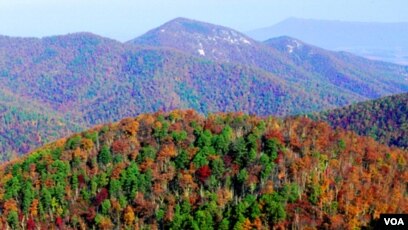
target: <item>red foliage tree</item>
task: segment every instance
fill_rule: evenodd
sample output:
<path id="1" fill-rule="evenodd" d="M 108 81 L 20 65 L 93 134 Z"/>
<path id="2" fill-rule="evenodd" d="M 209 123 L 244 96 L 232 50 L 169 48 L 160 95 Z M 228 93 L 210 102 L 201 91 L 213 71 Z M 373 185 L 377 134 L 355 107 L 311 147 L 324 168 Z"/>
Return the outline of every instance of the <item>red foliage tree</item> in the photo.
<path id="1" fill-rule="evenodd" d="M 82 175 L 78 175 L 77 179 L 78 179 L 79 186 L 81 189 L 84 185 L 85 187 L 86 182 L 85 184 L 85 179 L 83 175 L 81 174 Z"/>
<path id="2" fill-rule="evenodd" d="M 265 138 L 267 139 L 271 139 L 275 138 L 277 140 L 281 143 L 283 143 L 284 139 L 283 134 L 277 129 L 270 129 L 272 130 L 268 130 L 265 134 Z"/>
<path id="3" fill-rule="evenodd" d="M 32 230 L 36 229 L 36 225 L 33 219 L 31 218 L 30 217 L 27 221 L 27 225 L 25 226 L 27 226 L 27 230 Z"/>
<path id="4" fill-rule="evenodd" d="M 209 166 L 207 165 L 205 165 L 198 169 L 196 173 L 199 180 L 204 183 L 206 179 L 210 176 L 211 176 L 211 170 Z"/>
<path id="5" fill-rule="evenodd" d="M 87 220 L 90 221 L 91 221 L 95 218 L 96 214 L 95 207 L 90 207 L 88 210 L 86 217 Z"/>
<path id="6" fill-rule="evenodd" d="M 63 229 L 63 219 L 61 217 L 57 217 L 55 221 L 55 223 L 59 229 Z"/>
<path id="7" fill-rule="evenodd" d="M 115 141 L 112 143 L 112 149 L 113 153 L 121 154 L 125 154 L 129 149 L 129 143 L 124 139 L 120 139 Z"/>
<path id="8" fill-rule="evenodd" d="M 95 205 L 98 206 L 106 199 L 108 198 L 109 194 L 107 189 L 106 188 L 102 188 L 100 192 L 96 195 L 95 201 Z"/>

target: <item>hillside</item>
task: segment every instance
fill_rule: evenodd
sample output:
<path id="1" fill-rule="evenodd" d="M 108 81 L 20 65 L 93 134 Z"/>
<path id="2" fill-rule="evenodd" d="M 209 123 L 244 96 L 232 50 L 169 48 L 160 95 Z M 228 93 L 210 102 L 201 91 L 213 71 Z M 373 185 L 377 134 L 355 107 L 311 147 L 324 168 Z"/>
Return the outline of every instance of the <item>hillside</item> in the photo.
<path id="1" fill-rule="evenodd" d="M 286 55 L 295 65 L 302 66 L 305 71 L 313 75 L 315 77 L 313 84 L 320 86 L 324 84 L 334 85 L 344 90 L 370 98 L 378 98 L 380 91 L 392 90 L 390 86 L 401 80 L 408 82 L 407 66 L 404 71 L 403 67 L 383 62 L 374 62 L 370 60 L 356 56 L 346 52 L 332 52 L 303 42 L 294 38 L 285 36 L 269 39 L 263 43 L 278 50 L 282 55 Z M 394 73 L 400 77 L 391 77 L 389 73 Z"/>
<path id="2" fill-rule="evenodd" d="M 17 38 L 0 36 L 0 94 L 8 93 L 7 106 L 22 108 L 20 104 L 27 104 L 28 113 L 53 114 L 53 119 L 68 125 L 58 133 L 49 134 L 47 130 L 39 127 L 37 131 L 43 140 L 52 140 L 77 130 L 71 127 L 83 128 L 102 123 L 116 121 L 124 117 L 134 116 L 141 113 L 191 108 L 201 113 L 242 111 L 250 114 L 283 116 L 324 110 L 386 95 L 408 91 L 408 69 L 403 66 L 370 61 L 347 54 L 339 54 L 322 50 L 319 56 L 302 56 L 297 59 L 293 58 L 298 51 L 290 53 L 281 49 L 288 44 L 270 44 L 257 42 L 236 31 L 224 27 L 181 18 L 171 21 L 130 42 L 122 43 L 90 33 L 79 33 L 41 38 Z M 0 136 L 5 137 L 0 141 L 3 151 L 24 153 L 42 144 L 36 140 L 36 134 L 22 128 L 18 118 L 6 124 L 0 120 L 0 127 L 9 127 L 0 131 Z M 19 149 L 4 140 L 22 140 L 27 147 Z M 32 116 L 26 121 L 37 124 L 37 116 Z M 201 42 L 205 55 L 201 55 L 197 47 Z M 12 134 L 15 128 L 20 130 L 17 135 Z M 0 104 L 6 103 L 0 97 Z M 214 54 L 208 50 L 215 50 Z"/>
<path id="3" fill-rule="evenodd" d="M 382 143 L 403 148 L 408 149 L 408 93 L 386 97 L 376 100 L 358 103 L 342 108 L 327 111 L 312 115 L 314 119 L 322 120 L 327 122 L 334 127 L 339 127 L 354 131 L 361 135 L 370 136 Z"/>
<path id="4" fill-rule="evenodd" d="M 401 64 L 408 65 L 408 47 L 405 41 L 408 40 L 408 34 L 407 30 L 408 26 L 408 22 L 394 23 L 358 22 L 324 20 L 293 18 L 288 19 L 271 26 L 250 31 L 246 33 L 252 38 L 260 41 L 264 41 L 271 38 L 283 36 L 288 36 L 297 38 L 306 42 L 326 49 L 338 51 L 347 51 L 370 59 L 379 60 Z"/>
<path id="5" fill-rule="evenodd" d="M 140 115 L 135 118 L 128 118 L 116 123 L 103 125 L 47 145 L 25 156 L 0 166 L 0 227 L 18 229 L 92 229 L 132 228 L 193 229 L 226 229 L 305 228 L 352 229 L 358 227 L 372 227 L 380 213 L 401 213 L 408 212 L 406 188 L 408 153 L 402 150 L 378 144 L 373 139 L 359 136 L 351 132 L 334 130 L 324 123 L 301 118 L 283 120 L 271 117 L 263 119 L 238 113 L 210 115 L 205 118 L 190 110 Z"/>
<path id="6" fill-rule="evenodd" d="M 7 160 L 29 151 L 36 147 L 43 145 L 48 142 L 57 140 L 63 135 L 68 135 L 79 131 L 85 127 L 78 122 L 69 122 L 68 119 L 63 119 L 63 116 L 44 106 L 39 104 L 15 98 L 12 93 L 0 90 L 0 154 L 0 161 Z"/>

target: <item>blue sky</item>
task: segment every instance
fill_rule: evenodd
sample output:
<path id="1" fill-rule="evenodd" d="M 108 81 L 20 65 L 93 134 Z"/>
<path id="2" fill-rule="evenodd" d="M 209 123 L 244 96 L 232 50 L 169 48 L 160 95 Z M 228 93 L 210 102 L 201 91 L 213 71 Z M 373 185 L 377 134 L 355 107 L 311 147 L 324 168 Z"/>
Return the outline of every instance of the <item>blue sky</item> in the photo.
<path id="1" fill-rule="evenodd" d="M 289 17 L 340 20 L 347 21 L 392 22 L 408 22 L 408 0 L 402 0 L 200 0 L 150 0 L 146 1 L 132 0 L 0 0 L 0 34 L 12 36 L 30 36 L 39 37 L 85 31 L 94 33 L 122 41 L 129 40 L 176 17 L 185 17 L 205 21 L 230 27 L 242 31 L 246 31 L 275 24 Z"/>

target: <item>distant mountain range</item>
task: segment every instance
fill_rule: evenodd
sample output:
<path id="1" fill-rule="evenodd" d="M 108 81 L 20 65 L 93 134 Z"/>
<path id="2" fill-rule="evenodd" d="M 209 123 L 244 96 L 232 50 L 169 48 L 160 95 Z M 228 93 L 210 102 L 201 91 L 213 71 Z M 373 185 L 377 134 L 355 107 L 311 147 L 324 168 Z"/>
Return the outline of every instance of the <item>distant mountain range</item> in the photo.
<path id="1" fill-rule="evenodd" d="M 307 44 L 291 37 L 282 37 L 262 42 L 258 42 L 237 31 L 224 27 L 182 18 L 177 18 L 127 43 L 122 43 L 88 33 L 80 33 L 42 38 L 17 38 L 0 36 L 0 93 L 7 94 L 6 98 L 0 98 L 0 105 L 7 103 L 2 113 L 9 114 L 7 119 L 0 119 L 0 127 L 9 127 L 0 131 L 0 140 L 20 140 L 15 142 L 1 141 L 0 152 L 22 153 L 65 134 L 96 124 L 114 121 L 141 113 L 180 108 L 191 108 L 203 113 L 226 111 L 241 111 L 253 114 L 281 116 L 312 112 L 346 105 L 351 103 L 408 91 L 408 67 L 365 59 L 348 53 L 327 51 Z M 27 122 L 34 125 L 36 133 L 22 130 L 21 118 L 23 114 Z M 38 125 L 38 114 L 46 115 L 47 126 Z M 20 130 L 18 135 L 12 134 L 16 127 Z M 27 110 L 36 116 L 25 116 Z M 18 146 L 23 140 L 25 148 Z"/>
<path id="2" fill-rule="evenodd" d="M 284 36 L 288 36 L 295 37 L 309 43 L 326 49 L 338 51 L 348 51 L 363 56 L 367 58 L 391 62 L 408 65 L 408 45 L 406 41 L 408 41 L 408 22 L 400 23 L 379 23 L 351 22 L 294 18 L 290 18 L 272 26 L 247 32 L 248 35 L 257 40 L 262 41 L 275 37 Z"/>

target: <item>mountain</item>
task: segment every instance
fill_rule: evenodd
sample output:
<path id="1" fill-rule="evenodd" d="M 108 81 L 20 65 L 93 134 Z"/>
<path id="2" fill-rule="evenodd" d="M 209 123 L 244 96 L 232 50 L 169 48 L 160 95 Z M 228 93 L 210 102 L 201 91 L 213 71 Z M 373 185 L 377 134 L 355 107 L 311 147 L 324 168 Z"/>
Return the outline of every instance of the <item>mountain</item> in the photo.
<path id="1" fill-rule="evenodd" d="M 408 94 L 407 93 L 381 98 L 381 99 L 358 103 L 342 108 L 327 111 L 312 115 L 314 119 L 322 120 L 327 122 L 334 127 L 339 127 L 353 131 L 361 135 L 370 136 L 382 143 L 403 148 L 408 149 Z"/>
<path id="2" fill-rule="evenodd" d="M 238 64 L 255 66 L 275 74 L 299 75 L 297 68 L 293 63 L 288 63 L 285 56 L 280 55 L 277 51 L 262 44 L 235 30 L 221 26 L 198 21 L 184 18 L 176 18 L 156 28 L 137 38 L 127 42 L 129 44 L 154 47 L 164 47 L 174 49 L 194 56 L 212 60 L 217 62 L 238 63 Z"/>
<path id="3" fill-rule="evenodd" d="M 215 114 L 204 117 L 191 110 L 165 113 L 144 114 L 115 123 L 102 125 L 47 145 L 25 156 L 0 166 L 0 224 L 2 228 L 21 229 L 87 229 L 140 228 L 187 229 L 278 228 L 287 229 L 320 228 L 333 229 L 372 228 L 382 212 L 403 213 L 408 211 L 406 204 L 408 200 L 406 191 L 408 153 L 398 148 L 391 148 L 377 143 L 371 139 L 338 129 L 334 131 L 327 123 L 311 121 L 305 118 L 290 118 L 283 120 L 271 117 L 261 118 L 240 113 Z"/>
<path id="4" fill-rule="evenodd" d="M 9 151 L 23 153 L 40 145 L 46 140 L 51 140 L 95 124 L 116 121 L 124 117 L 131 117 L 144 112 L 166 111 L 178 108 L 184 109 L 191 108 L 205 114 L 213 112 L 241 111 L 253 114 L 282 116 L 319 111 L 346 105 L 355 102 L 408 91 L 408 67 L 362 59 L 349 54 L 322 51 L 320 56 L 305 57 L 304 63 L 293 58 L 296 52 L 289 53 L 281 48 L 287 44 L 262 43 L 255 41 L 236 31 L 224 27 L 186 19 L 178 18 L 130 42 L 123 43 L 88 33 L 79 33 L 41 38 L 17 38 L 0 36 L 0 93 L 8 92 L 8 106 L 18 107 L 22 102 L 28 105 L 27 110 L 36 114 L 53 114 L 51 120 L 56 121 L 51 127 L 57 131 L 51 135 L 47 130 L 37 126 L 38 132 L 25 131 L 18 118 L 6 124 L 1 120 L 0 126 L 10 128 L 0 130 L 2 151 Z M 7 140 L 22 139 L 27 146 L 18 150 Z M 201 42 L 206 56 L 197 51 Z M 31 116 L 29 120 L 32 124 L 36 124 L 37 116 Z M 18 135 L 12 134 L 13 126 L 20 130 Z M 59 123 L 64 124 L 64 128 L 59 131 Z M 322 63 L 322 67 L 317 69 L 318 63 Z M 38 140 L 37 135 L 41 136 L 41 144 Z M 5 102 L 0 97 L 0 105 Z M 21 139 L 19 135 L 28 135 Z M 217 52 L 207 52 L 213 49 Z"/>
<path id="5" fill-rule="evenodd" d="M 144 45 L 160 47 L 170 47 L 198 56 L 202 56 L 210 59 L 223 61 L 252 62 L 255 57 L 248 58 L 248 54 L 255 52 L 260 52 L 261 48 L 257 42 L 237 31 L 228 28 L 194 20 L 183 18 L 176 18 L 157 28 L 156 28 L 137 38 L 128 42 L 132 44 Z"/>
<path id="6" fill-rule="evenodd" d="M 408 65 L 408 46 L 406 42 L 408 39 L 408 23 L 397 23 L 351 22 L 294 18 L 290 18 L 272 26 L 247 32 L 249 36 L 258 40 L 263 41 L 274 37 L 285 36 L 289 36 L 297 38 L 309 43 L 326 49 L 340 51 L 347 51 L 372 59 L 385 61 Z"/>
<path id="7" fill-rule="evenodd" d="M 405 81 L 404 86 L 408 81 L 408 76 L 407 72 L 408 68 L 383 62 L 374 62 L 367 59 L 356 56 L 346 52 L 334 52 L 310 45 L 290 37 L 285 36 L 271 39 L 263 43 L 278 50 L 297 66 L 302 66 L 305 71 L 313 76 L 315 79 L 308 79 L 309 83 L 317 84 L 317 88 L 323 84 L 333 85 L 343 90 L 347 90 L 349 94 L 358 94 L 365 97 L 374 98 L 380 97 L 381 91 L 394 91 L 389 86 L 397 84 L 397 81 Z M 395 73 L 394 77 L 389 76 L 390 73 Z M 395 93 L 401 91 L 396 89 Z"/>
<path id="8" fill-rule="evenodd" d="M 158 47 L 166 47 L 179 50 L 191 55 L 204 57 L 215 61 L 220 60 L 243 65 L 251 65 L 272 73 L 290 82 L 290 84 L 308 91 L 312 91 L 326 98 L 337 97 L 328 92 L 340 92 L 358 97 L 379 98 L 385 91 L 392 92 L 403 92 L 408 90 L 408 72 L 406 67 L 379 62 L 370 61 L 344 52 L 338 53 L 325 50 L 304 43 L 299 40 L 288 37 L 281 37 L 269 40 L 264 43 L 257 42 L 234 30 L 220 26 L 182 18 L 178 18 L 150 31 L 136 39 L 127 42 L 133 44 Z M 287 51 L 288 43 L 295 41 L 299 46 L 295 53 Z M 197 52 L 202 50 L 205 54 Z M 401 86 L 398 82 L 403 82 Z M 392 85 L 392 89 L 387 87 Z M 382 87 L 386 85 L 387 89 Z"/>

